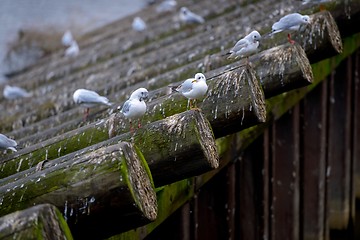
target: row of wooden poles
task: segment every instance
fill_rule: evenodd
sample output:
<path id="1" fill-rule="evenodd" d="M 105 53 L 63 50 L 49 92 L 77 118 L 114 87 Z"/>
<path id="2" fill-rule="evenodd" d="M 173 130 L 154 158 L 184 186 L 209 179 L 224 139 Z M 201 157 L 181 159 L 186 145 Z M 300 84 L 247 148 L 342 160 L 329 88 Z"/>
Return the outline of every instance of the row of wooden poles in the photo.
<path id="1" fill-rule="evenodd" d="M 21 229 L 28 229 L 31 221 L 45 224 L 32 225 L 35 228 L 42 227 L 47 234 L 69 238 L 70 234 L 67 225 L 77 237 L 86 231 L 86 235 L 102 238 L 145 224 L 156 219 L 158 210 L 155 188 L 207 172 L 219 166 L 219 157 L 215 139 L 266 121 L 266 110 L 265 99 L 312 83 L 313 77 L 310 63 L 320 60 L 319 56 L 326 58 L 342 51 L 341 38 L 334 20 L 329 12 L 324 11 L 311 16 L 313 24 L 304 36 L 311 34 L 312 44 L 305 38 L 296 40 L 301 44 L 286 44 L 271 48 L 251 57 L 252 66 L 234 64 L 230 70 L 222 69 L 221 74 L 215 75 L 208 81 L 209 87 L 208 95 L 200 105 L 201 111 L 194 110 L 186 111 L 187 101 L 178 95 L 161 96 L 150 103 L 145 121 L 151 122 L 134 133 L 121 133 L 119 125 L 123 120 L 116 112 L 102 121 L 91 124 L 31 146 L 3 160 L 0 165 L 0 215 L 10 214 L 0 218 L 1 236 L 21 233 Z M 18 210 L 29 208 L 34 205 L 39 205 L 21 212 L 11 213 Z M 118 221 L 114 222 L 111 215 L 115 215 Z M 18 221 L 20 224 L 9 224 Z M 27 230 L 26 234 L 32 234 Z"/>

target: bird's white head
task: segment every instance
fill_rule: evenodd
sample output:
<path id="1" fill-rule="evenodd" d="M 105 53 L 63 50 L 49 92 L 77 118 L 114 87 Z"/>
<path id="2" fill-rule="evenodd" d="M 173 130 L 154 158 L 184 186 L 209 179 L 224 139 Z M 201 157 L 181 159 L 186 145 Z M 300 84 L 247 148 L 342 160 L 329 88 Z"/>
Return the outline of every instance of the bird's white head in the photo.
<path id="1" fill-rule="evenodd" d="M 254 42 L 259 41 L 260 41 L 261 37 L 260 33 L 257 31 L 255 30 L 251 32 L 250 35 L 251 38 Z"/>
<path id="2" fill-rule="evenodd" d="M 307 15 L 303 15 L 302 18 L 302 23 L 305 24 L 310 24 L 310 17 Z"/>
<path id="3" fill-rule="evenodd" d="M 201 80 L 206 81 L 206 79 L 204 75 L 205 74 L 200 73 L 196 73 L 195 75 L 195 79 L 198 81 L 203 81 Z"/>
<path id="4" fill-rule="evenodd" d="M 188 9 L 185 7 L 181 7 L 181 9 L 180 10 L 182 14 L 186 15 L 188 13 Z"/>
<path id="5" fill-rule="evenodd" d="M 148 90 L 144 88 L 140 88 L 136 90 L 131 94 L 130 99 L 138 99 L 139 101 L 143 101 L 147 99 L 148 97 Z"/>

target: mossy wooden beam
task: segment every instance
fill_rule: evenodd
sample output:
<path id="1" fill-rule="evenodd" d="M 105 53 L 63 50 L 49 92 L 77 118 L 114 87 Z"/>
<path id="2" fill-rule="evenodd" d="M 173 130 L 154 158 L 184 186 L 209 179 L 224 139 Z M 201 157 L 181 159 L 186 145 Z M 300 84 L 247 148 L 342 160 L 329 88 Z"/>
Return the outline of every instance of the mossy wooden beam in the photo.
<path id="1" fill-rule="evenodd" d="M 207 95 L 202 102 L 197 104 L 206 117 L 209 121 L 214 132 L 216 138 L 238 131 L 245 128 L 265 121 L 265 98 L 260 83 L 254 70 L 249 65 L 237 67 L 220 75 L 213 77 L 207 81 L 209 88 Z M 145 119 L 155 119 L 169 116 L 180 111 L 185 111 L 188 107 L 188 103 L 187 99 L 177 93 L 166 96 L 160 97 L 149 104 L 148 113 Z"/>
<path id="2" fill-rule="evenodd" d="M 296 104 L 309 92 L 330 74 L 345 59 L 360 47 L 360 34 L 356 34 L 345 39 L 343 43 L 344 48 L 342 54 L 333 57 L 319 62 L 312 65 L 314 76 L 314 80 L 313 84 L 301 89 L 282 94 L 267 100 L 267 122 L 263 124 L 257 125 L 234 134 L 216 140 L 219 152 L 221 158 L 219 168 L 203 175 L 166 186 L 161 190 L 165 192 L 174 192 L 177 188 L 185 194 L 177 193 L 175 199 L 174 195 L 166 195 L 160 196 L 158 193 L 158 202 L 162 202 L 162 208 L 164 212 L 159 211 L 159 215 L 162 215 L 163 217 L 147 225 L 112 237 L 111 240 L 136 239 L 143 239 L 165 220 L 167 215 L 169 217 L 176 209 L 172 208 L 172 201 L 185 202 L 192 198 L 196 192 L 201 187 L 225 167 L 235 159 L 225 156 L 231 152 L 238 152 L 243 150 L 259 136 L 260 136 L 270 123 L 279 118 Z M 182 189 L 179 188 L 186 181 L 192 183 L 196 182 L 195 186 L 190 183 L 188 188 Z M 191 191 L 191 194 L 186 194 Z"/>
<path id="3" fill-rule="evenodd" d="M 322 3 L 325 9 L 330 12 L 334 19 L 335 19 L 340 31 L 342 37 L 347 37 L 352 35 L 360 31 L 360 25 L 358 24 L 360 21 L 360 1 L 356 0 L 341 0 L 339 1 L 330 1 Z M 305 14 L 310 14 L 319 11 L 319 5 L 315 4 L 313 7 L 309 8 L 308 4 L 306 4 L 301 7 L 301 12 Z"/>
<path id="4" fill-rule="evenodd" d="M 323 59 L 334 56 L 342 52 L 342 43 L 340 33 L 337 25 L 335 21 L 330 12 L 326 11 L 322 11 L 317 13 L 310 15 L 310 24 L 302 27 L 300 31 L 292 33 L 292 38 L 303 48 L 310 63 L 314 63 Z M 285 33 L 278 33 L 267 39 L 265 38 L 262 42 L 262 48 L 266 49 L 280 44 L 288 43 Z"/>
<path id="5" fill-rule="evenodd" d="M 195 176 L 214 169 L 218 167 L 219 162 L 214 136 L 209 122 L 205 117 L 203 113 L 197 110 L 191 110 L 170 116 L 162 120 L 157 121 L 135 131 L 134 134 L 126 134 L 118 138 L 130 137 L 142 151 L 148 162 L 156 186 L 161 186 L 193 176 Z M 117 120 L 113 120 L 114 126 L 108 127 L 111 129 L 116 129 Z"/>
<path id="6" fill-rule="evenodd" d="M 13 211 L 26 208 L 35 204 L 50 203 L 57 207 L 64 215 L 75 236 L 78 232 L 92 236 L 103 237 L 107 234 L 115 234 L 122 230 L 136 227 L 155 220 L 157 213 L 157 202 L 153 183 L 145 161 L 140 151 L 131 144 L 122 142 L 111 146 L 102 148 L 92 152 L 78 156 L 71 160 L 42 170 L 40 165 L 37 172 L 0 187 L 0 197 L 2 205 L 0 209 L 0 215 L 8 214 Z"/>
<path id="7" fill-rule="evenodd" d="M 53 160 L 45 162 L 43 167 L 47 168 L 68 162 L 85 154 L 89 154 L 93 151 L 102 147 L 113 145 L 120 141 L 131 141 L 138 146 L 147 160 L 150 169 L 155 183 L 158 186 L 171 183 L 182 179 L 204 173 L 218 167 L 218 156 L 214 137 L 209 123 L 201 112 L 194 110 L 190 110 L 144 126 L 133 133 L 121 134 L 117 135 L 116 131 L 120 131 L 115 114 L 106 124 L 110 134 L 116 136 L 98 144 L 84 148 Z M 14 173 L 0 180 L 0 185 L 4 185 L 33 174 L 36 170 L 36 162 L 34 158 L 28 157 L 33 160 L 31 169 L 25 169 L 16 174 Z M 15 164 L 18 168 L 22 168 L 16 159 L 12 159 L 3 167 L 3 171 L 8 173 L 13 169 L 9 167 Z M 45 151 L 41 148 L 36 151 Z M 23 162 L 23 164 L 29 164 L 29 162 Z M 189 158 L 190 154 L 193 157 Z"/>
<path id="8" fill-rule="evenodd" d="M 342 52 L 343 47 L 342 45 L 342 41 L 338 27 L 335 21 L 330 12 L 326 11 L 321 11 L 321 12 L 314 14 L 310 16 L 310 20 L 311 24 L 308 25 L 301 34 L 295 35 L 294 39 L 303 47 L 310 62 L 313 63 L 320 61 L 320 60 L 334 56 Z"/>
<path id="9" fill-rule="evenodd" d="M 21 211 L 17 211 L 7 215 L 0 218 L 0 239 L 51 239 L 68 240 L 72 240 L 73 238 L 70 231 L 68 226 L 58 209 L 52 205 L 48 204 L 42 204 Z"/>
<path id="10" fill-rule="evenodd" d="M 310 63 L 304 50 L 297 44 L 283 44 L 264 51 L 250 58 L 255 70 L 258 75 L 266 97 L 267 98 L 298 88 L 306 86 L 312 83 L 313 79 L 313 76 Z"/>

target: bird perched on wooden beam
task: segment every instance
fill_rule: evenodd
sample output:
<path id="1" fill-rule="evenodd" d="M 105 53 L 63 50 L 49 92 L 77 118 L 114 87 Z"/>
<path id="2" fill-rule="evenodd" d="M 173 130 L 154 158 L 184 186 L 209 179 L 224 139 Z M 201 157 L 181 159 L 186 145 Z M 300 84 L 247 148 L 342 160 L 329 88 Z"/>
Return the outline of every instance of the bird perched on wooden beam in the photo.
<path id="1" fill-rule="evenodd" d="M 97 105 L 103 105 L 110 106 L 113 104 L 109 102 L 108 98 L 101 96 L 97 93 L 93 91 L 85 89 L 78 89 L 74 92 L 73 96 L 74 102 L 79 105 L 85 108 L 84 116 L 84 120 L 86 120 L 89 114 L 90 108 L 91 108 Z"/>
<path id="2" fill-rule="evenodd" d="M 287 15 L 283 17 L 277 22 L 272 25 L 272 31 L 271 35 L 281 32 L 287 32 L 288 34 L 288 39 L 289 43 L 293 44 L 296 42 L 295 41 L 291 39 L 291 32 L 298 31 L 300 30 L 302 26 L 310 24 L 310 17 L 307 15 L 302 15 L 298 13 L 293 13 Z"/>
<path id="3" fill-rule="evenodd" d="M 181 21 L 187 24 L 201 24 L 205 22 L 204 18 L 199 15 L 196 14 L 192 12 L 187 8 L 186 7 L 182 7 L 180 10 L 180 14 L 179 16 Z"/>
<path id="4" fill-rule="evenodd" d="M 120 112 L 130 121 L 130 131 L 133 131 L 132 122 L 134 120 L 138 120 L 138 128 L 141 128 L 141 117 L 146 113 L 147 107 L 145 101 L 148 97 L 148 90 L 144 88 L 139 88 L 132 93 L 129 98 L 123 105 L 121 109 L 119 108 Z"/>
<path id="5" fill-rule="evenodd" d="M 192 103 L 193 100 L 196 109 L 196 100 L 204 97 L 208 89 L 208 85 L 207 85 L 205 76 L 201 73 L 196 73 L 194 78 L 190 78 L 186 80 L 181 84 L 177 86 L 168 86 L 174 91 L 181 93 L 184 97 L 188 98 L 188 107 L 186 108 L 193 108 Z"/>
<path id="6" fill-rule="evenodd" d="M 240 57 L 241 58 L 246 57 L 248 65 L 249 63 L 248 57 L 253 54 L 256 53 L 258 48 L 261 37 L 260 33 L 255 30 L 243 38 L 239 40 L 231 50 L 226 54 L 230 54 L 229 58 L 228 59 Z"/>
<path id="7" fill-rule="evenodd" d="M 22 98 L 32 97 L 31 96 L 33 95 L 24 89 L 16 86 L 12 86 L 6 85 L 3 91 L 3 95 L 6 99 L 11 100 Z"/>
<path id="8" fill-rule="evenodd" d="M 4 150 L 9 149 L 13 151 L 13 152 L 17 152 L 16 148 L 17 146 L 17 142 L 14 140 L 13 140 L 2 134 L 0 134 L 0 149 Z"/>

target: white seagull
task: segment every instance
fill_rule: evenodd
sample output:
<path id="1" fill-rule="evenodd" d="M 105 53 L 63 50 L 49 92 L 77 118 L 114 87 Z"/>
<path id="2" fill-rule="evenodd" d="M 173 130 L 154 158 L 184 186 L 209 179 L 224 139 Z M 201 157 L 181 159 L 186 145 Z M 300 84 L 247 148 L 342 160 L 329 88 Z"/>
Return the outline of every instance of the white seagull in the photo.
<path id="1" fill-rule="evenodd" d="M 247 59 L 247 63 L 249 63 L 248 61 L 248 57 L 256 52 L 258 48 L 261 37 L 260 33 L 255 30 L 243 38 L 238 41 L 235 45 L 229 52 L 230 56 L 229 55 L 228 59 L 240 57 L 241 58 L 246 57 Z"/>
<path id="2" fill-rule="evenodd" d="M 130 131 L 133 131 L 132 126 L 132 121 L 134 120 L 138 120 L 138 128 L 142 127 L 141 126 L 141 120 L 140 122 L 141 117 L 145 114 L 147 107 L 145 101 L 148 97 L 148 90 L 144 88 L 140 88 L 136 90 L 130 95 L 130 97 L 123 105 L 120 111 L 125 117 L 129 119 L 130 123 Z"/>
<path id="3" fill-rule="evenodd" d="M 301 26 L 310 24 L 310 17 L 307 15 L 302 15 L 298 13 L 293 13 L 287 15 L 283 17 L 277 22 L 272 25 L 272 33 L 270 34 L 273 34 L 284 31 L 284 32 L 288 32 L 288 41 L 292 44 L 296 43 L 295 42 L 295 41 L 291 39 L 291 37 L 290 33 L 294 31 L 299 31 L 301 27 Z"/>
<path id="4" fill-rule="evenodd" d="M 62 37 L 61 41 L 63 46 L 68 47 L 69 47 L 74 40 L 74 39 L 70 30 L 67 30 Z"/>
<path id="5" fill-rule="evenodd" d="M 207 85 L 205 76 L 201 73 L 195 73 L 195 78 L 191 78 L 186 80 L 181 84 L 178 86 L 174 87 L 170 86 L 174 91 L 181 93 L 184 97 L 188 98 L 188 107 L 192 108 L 191 101 L 193 100 L 196 104 L 196 100 L 204 97 L 208 89 L 208 85 Z"/>
<path id="6" fill-rule="evenodd" d="M 25 98 L 30 97 L 33 95 L 24 89 L 19 87 L 6 85 L 4 89 L 3 90 L 3 95 L 6 99 L 11 100 L 22 98 Z"/>
<path id="7" fill-rule="evenodd" d="M 145 30 L 147 28 L 146 24 L 143 19 L 139 17 L 135 17 L 133 20 L 132 24 L 132 28 L 136 31 L 140 32 Z"/>
<path id="8" fill-rule="evenodd" d="M 180 10 L 180 14 L 179 16 L 181 21 L 188 24 L 201 24 L 205 22 L 204 18 L 192 12 L 187 8 L 186 7 L 182 7 Z"/>
<path id="9" fill-rule="evenodd" d="M 74 40 L 70 45 L 65 51 L 65 56 L 68 57 L 76 57 L 79 53 L 79 47 L 76 41 Z"/>
<path id="10" fill-rule="evenodd" d="M 13 151 L 13 152 L 17 152 L 18 151 L 16 149 L 17 145 L 16 141 L 13 140 L 9 138 L 2 134 L 0 134 L 0 149 L 7 150 L 5 149 L 9 149 Z"/>
<path id="11" fill-rule="evenodd" d="M 110 106 L 113 104 L 109 102 L 108 98 L 101 96 L 97 93 L 93 91 L 85 89 L 78 89 L 74 92 L 73 96 L 74 102 L 79 105 L 85 108 L 84 116 L 84 120 L 86 120 L 89 114 L 90 108 L 91 108 L 97 105 L 103 105 Z"/>

